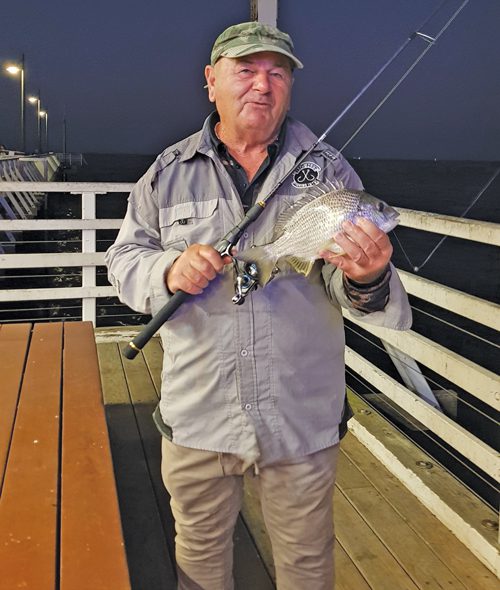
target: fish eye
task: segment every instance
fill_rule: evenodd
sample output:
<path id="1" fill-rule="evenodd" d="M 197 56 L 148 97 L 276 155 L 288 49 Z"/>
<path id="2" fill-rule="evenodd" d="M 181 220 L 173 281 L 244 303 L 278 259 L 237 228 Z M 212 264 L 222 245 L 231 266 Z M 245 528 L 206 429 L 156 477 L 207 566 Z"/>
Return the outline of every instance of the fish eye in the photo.
<path id="1" fill-rule="evenodd" d="M 383 212 L 384 210 L 384 203 L 381 201 L 379 201 L 377 205 L 377 208 L 379 212 Z"/>

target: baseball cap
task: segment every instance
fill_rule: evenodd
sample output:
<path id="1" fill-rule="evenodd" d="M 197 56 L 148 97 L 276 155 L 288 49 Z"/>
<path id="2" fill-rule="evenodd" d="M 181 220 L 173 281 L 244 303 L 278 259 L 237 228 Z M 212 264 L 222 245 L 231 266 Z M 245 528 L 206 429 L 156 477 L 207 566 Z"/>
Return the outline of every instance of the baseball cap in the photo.
<path id="1" fill-rule="evenodd" d="M 292 61 L 292 65 L 300 69 L 303 68 L 303 64 L 293 53 L 293 43 L 290 36 L 273 26 L 254 21 L 237 24 L 229 27 L 219 35 L 214 44 L 211 54 L 211 65 L 214 65 L 220 57 L 236 58 L 259 52 L 268 51 L 280 53 L 286 56 Z"/>

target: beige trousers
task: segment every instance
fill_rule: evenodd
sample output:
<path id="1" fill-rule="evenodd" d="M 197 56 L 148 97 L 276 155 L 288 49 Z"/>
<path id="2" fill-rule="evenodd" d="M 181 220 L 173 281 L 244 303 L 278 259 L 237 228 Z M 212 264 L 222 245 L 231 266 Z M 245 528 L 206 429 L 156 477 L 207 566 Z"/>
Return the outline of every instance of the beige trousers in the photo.
<path id="1" fill-rule="evenodd" d="M 176 556 L 178 576 L 178 590 L 233 590 L 233 530 L 241 505 L 243 490 L 242 463 L 235 455 L 197 450 L 179 446 L 163 438 L 162 445 L 162 474 L 165 485 L 171 497 L 171 507 L 176 523 Z M 333 517 L 333 492 L 339 444 L 313 454 L 262 468 L 257 476 L 264 518 L 272 544 L 278 590 L 332 590 L 334 586 L 333 546 L 334 542 Z"/>

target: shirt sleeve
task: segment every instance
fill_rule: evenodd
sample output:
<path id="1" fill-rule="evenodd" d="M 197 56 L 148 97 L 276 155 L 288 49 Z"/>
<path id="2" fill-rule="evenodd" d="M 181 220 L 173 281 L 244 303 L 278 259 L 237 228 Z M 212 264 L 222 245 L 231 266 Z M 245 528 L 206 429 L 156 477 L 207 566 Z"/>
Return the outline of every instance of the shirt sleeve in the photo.
<path id="1" fill-rule="evenodd" d="M 116 240 L 105 254 L 105 261 L 108 268 L 108 279 L 116 289 L 119 300 L 134 310 L 143 313 L 156 314 L 172 296 L 166 286 L 165 277 L 172 264 L 187 247 L 185 240 L 162 244 L 157 211 L 152 184 L 146 174 L 135 186 L 130 196 L 126 214 Z"/>
<path id="2" fill-rule="evenodd" d="M 389 286 L 391 274 L 391 270 L 388 265 L 386 269 L 374 282 L 367 284 L 363 284 L 355 282 L 348 278 L 343 273 L 343 284 L 346 296 L 351 302 L 353 308 L 366 313 L 370 313 L 383 310 L 388 302 L 390 291 Z"/>

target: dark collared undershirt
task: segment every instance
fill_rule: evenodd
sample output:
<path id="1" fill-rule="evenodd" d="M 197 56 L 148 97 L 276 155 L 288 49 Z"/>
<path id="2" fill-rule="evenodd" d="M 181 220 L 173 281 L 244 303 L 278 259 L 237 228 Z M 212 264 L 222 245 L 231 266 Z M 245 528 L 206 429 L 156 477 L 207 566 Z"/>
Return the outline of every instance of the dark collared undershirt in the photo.
<path id="1" fill-rule="evenodd" d="M 217 136 L 215 132 L 215 127 L 219 120 L 219 115 L 215 112 L 211 115 L 209 128 L 211 140 L 215 150 L 224 166 L 230 176 L 239 195 L 245 212 L 254 204 L 259 194 L 263 183 L 270 169 L 274 163 L 284 142 L 286 131 L 286 119 L 281 128 L 276 140 L 267 146 L 267 156 L 261 165 L 251 182 L 249 183 L 245 170 L 229 152 L 224 144 Z"/>

